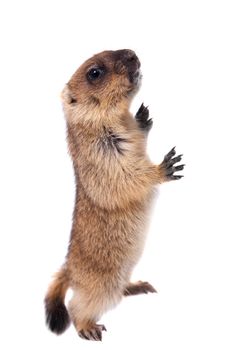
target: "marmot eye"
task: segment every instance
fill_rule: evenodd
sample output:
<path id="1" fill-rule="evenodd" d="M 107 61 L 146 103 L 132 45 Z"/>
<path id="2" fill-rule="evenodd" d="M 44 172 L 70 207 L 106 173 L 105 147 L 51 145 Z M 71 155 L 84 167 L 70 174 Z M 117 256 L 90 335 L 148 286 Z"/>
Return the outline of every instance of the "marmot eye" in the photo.
<path id="1" fill-rule="evenodd" d="M 87 78 L 92 81 L 97 79 L 101 77 L 103 75 L 104 71 L 102 68 L 93 68 L 89 70 L 87 74 Z"/>

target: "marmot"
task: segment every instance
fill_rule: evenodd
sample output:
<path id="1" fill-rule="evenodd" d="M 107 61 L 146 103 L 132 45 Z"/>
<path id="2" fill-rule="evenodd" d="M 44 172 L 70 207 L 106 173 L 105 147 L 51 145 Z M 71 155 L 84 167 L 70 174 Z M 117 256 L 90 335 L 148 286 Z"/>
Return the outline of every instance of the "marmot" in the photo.
<path id="1" fill-rule="evenodd" d="M 148 213 L 153 196 L 154 188 L 164 182 L 182 178 L 175 173 L 183 169 L 184 165 L 174 165 L 181 160 L 182 155 L 175 156 L 175 146 L 165 157 L 160 165 L 153 165 L 146 154 L 146 138 L 152 124 L 147 107 L 142 104 L 134 118 L 129 111 L 131 101 L 140 86 L 141 78 L 139 59 L 133 51 L 132 50 L 104 51 L 87 60 L 74 74 L 64 89 L 62 95 L 65 116 L 67 123 L 67 136 L 69 149 L 73 162 L 76 181 L 76 197 L 70 242 L 66 260 L 50 286 L 45 299 L 46 317 L 47 325 L 52 331 L 60 335 L 68 326 L 71 319 L 80 337 L 90 340 L 101 340 L 104 326 L 96 323 L 105 312 L 119 303 L 123 296 L 156 291 L 148 282 L 130 283 L 131 272 L 141 256 L 145 239 Z M 68 287 L 74 291 L 67 310 L 64 300 Z"/>

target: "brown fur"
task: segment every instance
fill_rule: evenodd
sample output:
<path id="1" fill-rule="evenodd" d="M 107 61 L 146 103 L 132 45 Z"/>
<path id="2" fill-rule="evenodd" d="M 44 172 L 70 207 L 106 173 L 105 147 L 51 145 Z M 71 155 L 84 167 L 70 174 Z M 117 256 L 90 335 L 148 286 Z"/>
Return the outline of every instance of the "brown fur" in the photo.
<path id="1" fill-rule="evenodd" d="M 85 62 L 75 73 L 64 89 L 62 96 L 67 125 L 67 137 L 70 153 L 73 161 L 77 187 L 76 199 L 73 217 L 73 224 L 70 243 L 67 258 L 65 264 L 54 283 L 49 289 L 46 300 L 51 299 L 59 293 L 63 300 L 68 286 L 72 288 L 74 293 L 69 305 L 69 314 L 80 336 L 86 339 L 100 340 L 103 327 L 95 324 L 104 312 L 118 304 L 127 290 L 134 294 L 143 289 L 133 288 L 129 281 L 133 268 L 141 255 L 144 244 L 148 213 L 153 195 L 153 189 L 159 184 L 170 179 L 166 171 L 166 160 L 158 166 L 151 163 L 146 154 L 146 133 L 139 128 L 138 124 L 129 111 L 131 100 L 138 87 L 137 80 L 132 81 L 139 68 L 139 61 L 133 52 L 128 50 L 102 52 Z M 103 65 L 107 71 L 103 77 L 92 82 L 87 80 L 86 75 L 90 68 Z M 147 291 L 155 290 L 151 287 Z"/>

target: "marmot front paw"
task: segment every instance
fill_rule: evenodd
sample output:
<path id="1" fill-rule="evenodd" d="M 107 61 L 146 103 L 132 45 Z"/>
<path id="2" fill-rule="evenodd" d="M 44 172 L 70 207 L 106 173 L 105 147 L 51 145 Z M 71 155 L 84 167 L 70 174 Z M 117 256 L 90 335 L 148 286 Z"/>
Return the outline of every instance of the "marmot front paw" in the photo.
<path id="1" fill-rule="evenodd" d="M 161 170 L 164 172 L 164 177 L 165 175 L 166 180 L 178 180 L 182 178 L 184 176 L 182 175 L 174 175 L 175 172 L 180 171 L 184 169 L 185 164 L 174 166 L 177 163 L 181 161 L 183 155 L 182 154 L 175 157 L 174 157 L 176 153 L 175 148 L 174 146 L 167 155 L 166 154 L 163 161 L 160 165 Z"/>
<path id="2" fill-rule="evenodd" d="M 140 128 L 141 129 L 148 132 L 152 127 L 153 123 L 153 121 L 150 117 L 149 119 L 149 111 L 148 107 L 145 107 L 143 103 L 142 104 L 137 112 L 135 116 L 135 118 Z"/>

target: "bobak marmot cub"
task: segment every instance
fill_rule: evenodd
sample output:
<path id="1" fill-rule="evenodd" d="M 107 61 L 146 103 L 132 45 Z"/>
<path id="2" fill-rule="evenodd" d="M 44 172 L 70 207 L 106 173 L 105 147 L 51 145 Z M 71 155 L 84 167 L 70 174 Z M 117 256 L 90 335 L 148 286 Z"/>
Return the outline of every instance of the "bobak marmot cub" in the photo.
<path id="1" fill-rule="evenodd" d="M 153 286 L 146 282 L 130 282 L 131 273 L 142 252 L 146 234 L 147 218 L 155 187 L 164 182 L 182 178 L 176 172 L 182 170 L 185 165 L 175 165 L 181 159 L 181 155 L 175 157 L 175 147 L 168 153 L 160 165 L 153 165 L 146 154 L 146 141 L 148 132 L 152 125 L 148 109 L 142 104 L 134 119 L 129 110 L 131 101 L 139 87 L 141 79 L 139 59 L 132 50 L 103 51 L 88 60 L 76 71 L 65 87 L 62 95 L 67 126 L 69 150 L 73 161 L 76 183 L 76 196 L 71 237 L 66 261 L 56 276 L 48 291 L 45 300 L 47 326 L 54 332 L 60 335 L 68 326 L 71 319 L 80 337 L 90 340 L 101 340 L 105 326 L 96 323 L 105 312 L 119 303 L 123 296 L 133 295 L 142 293 L 155 292 Z M 68 287 L 74 291 L 67 310 L 64 301 Z"/>

